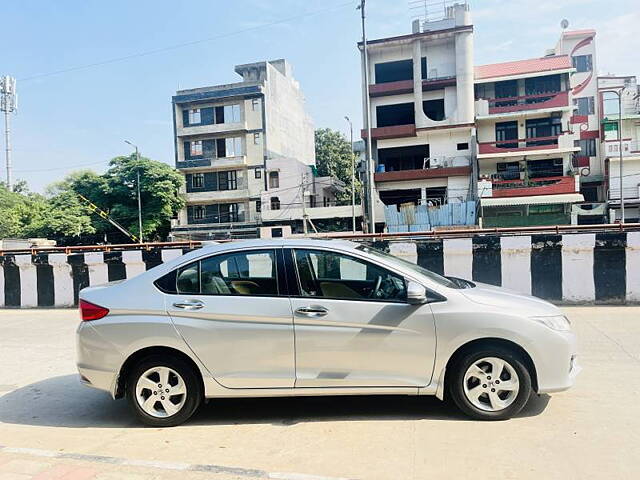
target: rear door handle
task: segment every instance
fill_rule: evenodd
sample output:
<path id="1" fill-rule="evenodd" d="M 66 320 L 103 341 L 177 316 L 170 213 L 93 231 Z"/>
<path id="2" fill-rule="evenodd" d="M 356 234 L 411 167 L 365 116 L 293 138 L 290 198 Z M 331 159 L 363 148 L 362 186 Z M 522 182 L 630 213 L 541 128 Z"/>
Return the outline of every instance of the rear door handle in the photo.
<path id="1" fill-rule="evenodd" d="M 174 307 L 186 310 L 198 310 L 204 307 L 204 303 L 202 301 L 198 300 L 186 300 L 184 301 L 172 303 Z"/>
<path id="2" fill-rule="evenodd" d="M 313 305 L 311 306 L 301 307 L 295 310 L 296 315 L 311 317 L 321 317 L 327 315 L 329 311 L 327 308 L 321 306 Z"/>

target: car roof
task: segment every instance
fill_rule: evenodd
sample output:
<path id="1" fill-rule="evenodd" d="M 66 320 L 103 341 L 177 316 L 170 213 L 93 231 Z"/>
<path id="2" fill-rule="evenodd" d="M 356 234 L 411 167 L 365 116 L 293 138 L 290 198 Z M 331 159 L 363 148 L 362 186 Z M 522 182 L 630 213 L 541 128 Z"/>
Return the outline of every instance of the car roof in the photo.
<path id="1" fill-rule="evenodd" d="M 278 247 L 287 246 L 320 247 L 337 248 L 345 250 L 354 250 L 359 244 L 354 242 L 338 239 L 317 239 L 300 237 L 302 238 L 257 239 L 233 241 L 221 243 L 204 243 L 200 250 L 201 252 L 210 251 L 215 252 L 230 249 L 261 247 Z"/>

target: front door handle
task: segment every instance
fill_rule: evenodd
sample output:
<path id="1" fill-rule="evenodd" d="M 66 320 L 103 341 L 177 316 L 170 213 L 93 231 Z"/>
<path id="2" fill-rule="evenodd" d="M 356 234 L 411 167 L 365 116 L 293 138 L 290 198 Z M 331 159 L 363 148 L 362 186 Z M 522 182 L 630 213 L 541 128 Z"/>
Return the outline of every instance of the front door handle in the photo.
<path id="1" fill-rule="evenodd" d="M 186 310 L 198 310 L 204 307 L 204 303 L 202 301 L 198 300 L 186 300 L 184 301 L 172 303 L 174 307 Z"/>
<path id="2" fill-rule="evenodd" d="M 295 310 L 296 315 L 311 317 L 320 317 L 324 316 L 328 314 L 328 309 L 324 307 L 315 305 L 310 305 L 312 306 L 301 307 Z"/>

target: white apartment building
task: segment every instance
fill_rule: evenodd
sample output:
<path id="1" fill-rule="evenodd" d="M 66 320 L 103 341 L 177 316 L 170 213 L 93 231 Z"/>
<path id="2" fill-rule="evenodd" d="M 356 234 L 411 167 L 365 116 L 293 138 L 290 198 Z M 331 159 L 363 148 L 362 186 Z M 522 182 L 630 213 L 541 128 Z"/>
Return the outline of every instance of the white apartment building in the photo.
<path id="1" fill-rule="evenodd" d="M 575 70 L 570 77 L 571 94 L 573 103 L 576 109 L 571 120 L 574 129 L 578 134 L 577 145 L 581 148 L 574 158 L 574 165 L 580 174 L 581 192 L 587 202 L 604 202 L 606 198 L 605 193 L 606 183 L 604 179 L 604 165 L 600 151 L 600 110 L 601 106 L 598 100 L 598 90 L 596 44 L 596 31 L 590 29 L 563 32 L 554 49 L 550 50 L 550 54 L 569 56 Z"/>
<path id="2" fill-rule="evenodd" d="M 387 206 L 454 203 L 468 200 L 473 195 L 472 168 L 472 150 L 474 141 L 473 28 L 468 4 L 446 6 L 444 17 L 436 21 L 414 21 L 411 34 L 368 41 L 369 85 L 363 85 L 363 97 L 368 94 L 370 102 L 372 154 L 375 165 L 375 187 L 380 200 Z M 364 71 L 364 50 L 361 42 L 359 46 Z M 364 129 L 361 137 L 366 138 L 368 130 Z M 376 215 L 380 223 L 385 218 Z M 368 119 L 365 111 L 365 125 Z"/>
<path id="3" fill-rule="evenodd" d="M 604 175 L 608 182 L 608 203 L 611 222 L 621 220 L 620 196 L 621 188 L 620 178 L 622 178 L 622 190 L 624 194 L 625 214 L 625 222 L 640 222 L 640 90 L 635 76 L 623 76 L 607 75 L 598 77 L 599 102 L 602 115 L 602 134 L 600 149 L 604 165 Z M 622 152 L 622 160 L 623 172 L 620 177 L 620 152 Z M 620 104 L 616 95 L 620 94 Z M 620 133 L 618 130 L 621 123 Z"/>
<path id="4" fill-rule="evenodd" d="M 571 223 L 571 205 L 584 200 L 581 194 L 579 178 L 572 165 L 573 154 L 581 149 L 576 143 L 579 137 L 572 122 L 575 107 L 571 96 L 570 75 L 576 71 L 568 55 L 555 55 L 539 58 L 479 66 L 475 70 L 476 120 L 478 145 L 477 156 L 479 177 L 478 192 L 480 199 L 483 226 L 497 227 L 565 224 Z"/>
<path id="5" fill-rule="evenodd" d="M 172 225 L 173 237 L 212 238 L 219 236 L 255 237 L 261 224 L 262 194 L 268 188 L 268 162 L 279 159 L 279 175 L 288 175 L 289 164 L 294 171 L 301 165 L 315 165 L 314 130 L 312 120 L 306 111 L 304 98 L 298 82 L 294 79 L 289 64 L 282 59 L 235 66 L 235 72 L 243 78 L 241 82 L 178 91 L 172 99 L 174 123 L 176 167 L 185 175 L 184 195 L 187 204 Z"/>

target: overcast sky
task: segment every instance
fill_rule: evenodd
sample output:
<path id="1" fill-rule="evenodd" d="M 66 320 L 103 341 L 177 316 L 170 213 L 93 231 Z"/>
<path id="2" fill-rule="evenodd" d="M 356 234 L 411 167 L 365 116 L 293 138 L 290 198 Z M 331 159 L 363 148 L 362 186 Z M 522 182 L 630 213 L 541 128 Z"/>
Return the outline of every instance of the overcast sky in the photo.
<path id="1" fill-rule="evenodd" d="M 170 100 L 176 89 L 239 81 L 233 65 L 280 57 L 289 60 L 302 87 L 316 126 L 347 130 L 344 114 L 350 116 L 359 130 L 361 122 L 360 73 L 356 43 L 360 35 L 359 13 L 354 9 L 358 1 L 334 0 L 246 0 L 222 1 L 200 0 L 181 1 L 173 0 L 34 0 L 3 3 L 0 51 L 0 74 L 18 77 L 19 113 L 13 119 L 14 177 L 26 179 L 33 190 L 41 191 L 47 184 L 84 165 L 102 172 L 110 158 L 130 152 L 124 138 L 138 144 L 144 155 L 172 164 L 173 148 Z M 640 11 L 637 0 L 470 0 L 474 17 L 476 65 L 540 56 L 557 42 L 561 19 L 568 18 L 571 29 L 597 28 L 598 62 L 600 73 L 637 74 L 640 63 Z M 412 14 L 408 0 L 367 0 L 369 38 L 409 33 Z M 45 74 L 128 56 L 129 59 L 51 75 Z M 5 178 L 3 153 L 0 170 Z M 136 54 L 159 50 L 146 56 Z"/>

